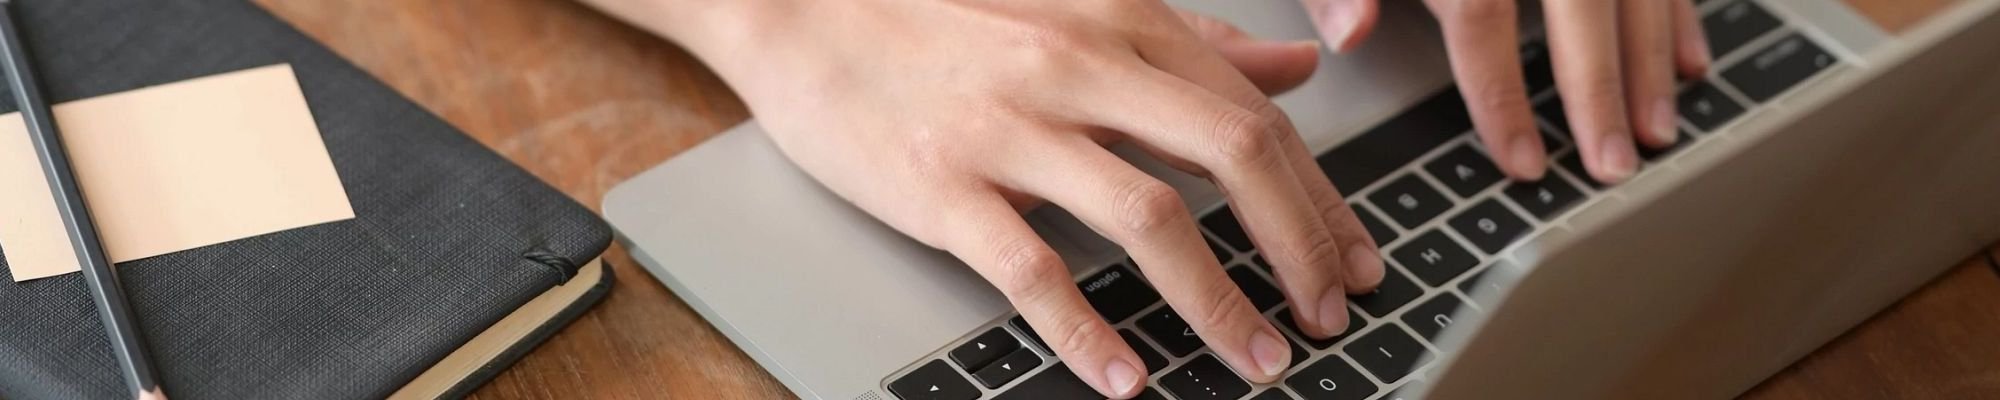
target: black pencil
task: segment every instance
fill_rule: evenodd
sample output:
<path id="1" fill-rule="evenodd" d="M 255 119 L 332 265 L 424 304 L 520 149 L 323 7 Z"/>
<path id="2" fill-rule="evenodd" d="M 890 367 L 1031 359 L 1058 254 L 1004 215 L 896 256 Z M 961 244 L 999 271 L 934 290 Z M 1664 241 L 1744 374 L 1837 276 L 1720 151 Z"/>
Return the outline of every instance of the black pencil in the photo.
<path id="1" fill-rule="evenodd" d="M 13 1 L 0 0 L 0 47 L 4 47 L 4 68 L 10 85 L 58 205 L 70 241 L 77 255 L 82 274 L 92 295 L 131 394 L 137 399 L 164 399 L 144 344 L 114 269 L 104 250 L 92 218 L 76 180 L 49 105 L 42 95 L 13 15 Z"/>

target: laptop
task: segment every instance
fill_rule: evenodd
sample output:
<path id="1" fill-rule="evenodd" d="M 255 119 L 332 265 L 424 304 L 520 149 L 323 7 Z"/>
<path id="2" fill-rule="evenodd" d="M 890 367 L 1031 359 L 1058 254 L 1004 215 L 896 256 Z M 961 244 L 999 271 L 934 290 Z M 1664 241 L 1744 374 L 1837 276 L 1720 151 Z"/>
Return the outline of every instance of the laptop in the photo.
<path id="1" fill-rule="evenodd" d="M 1681 139 L 1673 149 L 1646 152 L 1644 168 L 1626 183 L 1606 187 L 1587 180 L 1565 130 L 1542 42 L 1531 31 L 1521 50 L 1554 166 L 1542 182 L 1508 182 L 1487 159 L 1452 85 L 1435 25 L 1417 2 L 1385 2 L 1378 33 L 1354 54 L 1326 55 L 1312 81 L 1274 100 L 1289 113 L 1322 166 L 1380 242 L 1390 266 L 1380 290 L 1352 298 L 1350 331 L 1332 340 L 1313 340 L 1299 333 L 1269 270 L 1212 186 L 1129 149 L 1113 149 L 1181 191 L 1231 278 L 1292 342 L 1294 364 L 1273 384 L 1254 384 L 1237 376 L 1205 349 L 1119 250 L 1055 206 L 1030 212 L 1030 224 L 1064 256 L 1086 298 L 1143 358 L 1150 373 L 1143 399 L 1718 398 L 1738 395 L 2000 237 L 2000 103 L 1999 0 L 1962 0 L 1907 31 L 1888 33 L 1838 0 L 1704 0 L 1697 5 L 1717 62 L 1709 75 L 1680 83 Z M 792 391 L 812 400 L 1099 398 L 1065 367 L 994 289 L 955 259 L 900 235 L 822 188 L 783 158 L 752 120 L 620 185 L 609 194 L 603 209 L 635 259 Z M 1313 29 L 1294 0 L 1189 1 L 1178 5 L 1227 19 L 1264 38 L 1312 38 Z"/>

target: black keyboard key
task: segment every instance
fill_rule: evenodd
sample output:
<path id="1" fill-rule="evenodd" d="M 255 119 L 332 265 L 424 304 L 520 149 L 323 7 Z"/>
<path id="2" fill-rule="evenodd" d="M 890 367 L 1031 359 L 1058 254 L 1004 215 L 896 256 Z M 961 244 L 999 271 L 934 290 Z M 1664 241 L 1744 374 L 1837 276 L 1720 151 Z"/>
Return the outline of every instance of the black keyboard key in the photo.
<path id="1" fill-rule="evenodd" d="M 1276 388 L 1268 389 L 1251 398 L 1248 400 L 1294 400 L 1295 398 Z"/>
<path id="2" fill-rule="evenodd" d="M 1524 81 L 1528 96 L 1532 96 L 1544 90 L 1552 88 L 1555 83 L 1549 51 L 1544 43 L 1537 41 L 1523 45 L 1520 52 L 1521 60 L 1523 64 Z"/>
<path id="3" fill-rule="evenodd" d="M 1412 229 L 1450 209 L 1452 204 L 1440 193 L 1415 175 L 1403 175 L 1369 195 L 1370 201 L 1406 229 Z"/>
<path id="4" fill-rule="evenodd" d="M 1261 254 L 1252 255 L 1252 263 L 1262 270 L 1275 276 L 1275 272 L 1268 262 L 1263 258 Z"/>
<path id="5" fill-rule="evenodd" d="M 1233 267 L 1228 269 L 1228 275 L 1251 302 L 1260 311 L 1267 311 L 1285 301 L 1283 293 L 1273 285 L 1258 275 L 1250 267 Z"/>
<path id="6" fill-rule="evenodd" d="M 1406 325 L 1410 327 L 1427 340 L 1434 340 L 1442 332 L 1454 323 L 1455 319 L 1463 316 L 1462 312 L 1470 312 L 1468 307 L 1464 307 L 1465 302 L 1456 295 L 1446 291 L 1424 302 L 1405 313 L 1401 318 Z"/>
<path id="7" fill-rule="evenodd" d="M 1385 245 L 1390 243 L 1397 239 L 1398 235 L 1395 230 L 1384 223 L 1372 212 L 1363 207 L 1358 204 L 1351 204 L 1350 206 L 1366 230 L 1378 245 Z"/>
<path id="8" fill-rule="evenodd" d="M 1109 322 L 1118 323 L 1158 302 L 1161 298 L 1156 291 L 1139 279 L 1137 275 L 1123 265 L 1114 265 L 1078 283 L 1078 287 L 1095 310 Z"/>
<path id="9" fill-rule="evenodd" d="M 1753 1 L 1739 0 L 1723 6 L 1718 10 L 1702 18 L 1702 25 L 1712 54 L 1719 58 L 1760 36 L 1783 25 L 1781 21 Z"/>
<path id="10" fill-rule="evenodd" d="M 1219 244 L 1211 238 L 1203 237 L 1209 247 L 1216 257 L 1219 263 L 1225 264 L 1233 259 L 1233 254 L 1223 246 Z"/>
<path id="11" fill-rule="evenodd" d="M 1390 253 L 1395 260 L 1431 287 L 1440 286 L 1478 264 L 1478 260 L 1469 252 L 1438 230 L 1431 230 L 1402 245 Z"/>
<path id="12" fill-rule="evenodd" d="M 950 351 L 949 357 L 963 369 L 967 371 L 977 371 L 985 367 L 994 361 L 1021 348 L 1020 342 L 1002 328 L 995 327 Z"/>
<path id="13" fill-rule="evenodd" d="M 1286 341 L 1290 350 L 1291 359 L 1287 369 L 1298 366 L 1312 355 L 1305 350 L 1300 346 L 1297 340 L 1287 338 Z"/>
<path id="14" fill-rule="evenodd" d="M 1104 398 L 1073 373 L 1062 363 L 1058 362 L 1032 377 L 997 395 L 992 399 L 999 400 L 1033 400 L 1056 399 L 1099 399 Z"/>
<path id="15" fill-rule="evenodd" d="M 1132 400 L 1170 400 L 1163 395 L 1156 389 L 1149 387 L 1137 396 Z"/>
<path id="16" fill-rule="evenodd" d="M 899 398 L 905 400 L 971 400 L 979 397 L 981 392 L 941 360 L 933 360 L 906 375 L 889 383 L 889 390 Z"/>
<path id="17" fill-rule="evenodd" d="M 1760 103 L 1766 102 L 1817 73 L 1838 63 L 1835 57 L 1799 33 L 1791 33 L 1724 71 L 1722 77 L 1749 98 Z"/>
<path id="18" fill-rule="evenodd" d="M 1335 355 L 1322 358 L 1311 365 L 1298 371 L 1285 379 L 1284 384 L 1306 400 L 1363 400 L 1376 393 L 1378 388 L 1345 360 Z"/>
<path id="19" fill-rule="evenodd" d="M 1404 111 L 1400 114 L 1318 157 L 1318 164 L 1344 196 L 1349 196 L 1432 150 L 1437 148 L 1471 129 L 1471 122 L 1462 99 L 1456 89 L 1447 89 Z"/>
<path id="20" fill-rule="evenodd" d="M 1565 105 L 1560 97 L 1553 96 L 1544 100 L 1533 108 L 1536 115 L 1540 116 L 1544 120 L 1550 125 L 1565 133 L 1573 133 L 1569 124 L 1566 113 Z"/>
<path id="21" fill-rule="evenodd" d="M 1202 348 L 1205 344 L 1201 339 L 1182 318 L 1169 307 L 1160 307 L 1159 309 L 1142 317 L 1136 323 L 1140 329 L 1171 354 L 1176 357 L 1182 357 Z"/>
<path id="22" fill-rule="evenodd" d="M 1603 184 L 1589 175 L 1581 160 L 1579 153 L 1571 151 L 1556 157 L 1557 164 L 1564 168 L 1591 188 L 1600 190 L 1604 188 Z M 1559 179 L 1552 175 L 1548 175 L 1543 179 Z"/>
<path id="23" fill-rule="evenodd" d="M 1670 155 L 1685 147 L 1694 140 L 1693 136 L 1684 130 L 1677 131 L 1677 140 L 1671 145 L 1665 148 L 1654 148 L 1643 145 L 1638 146 L 1638 154 L 1645 160 L 1649 162 L 1657 160 L 1665 156 Z"/>
<path id="24" fill-rule="evenodd" d="M 1563 139 L 1559 139 L 1557 135 L 1545 128 L 1537 129 L 1541 134 L 1545 150 L 1545 154 L 1553 155 L 1567 147 L 1568 142 Z"/>
<path id="25" fill-rule="evenodd" d="M 1677 98 L 1677 107 L 1680 114 L 1691 123 L 1704 132 L 1712 132 L 1744 113 L 1745 107 L 1705 80 L 1692 85 L 1682 91 Z"/>
<path id="26" fill-rule="evenodd" d="M 994 389 L 1013 381 L 1042 363 L 1041 357 L 1029 349 L 1020 349 L 973 373 L 974 378 L 988 389 Z"/>
<path id="27" fill-rule="evenodd" d="M 1182 400 L 1235 400 L 1247 395 L 1251 389 L 1249 385 L 1226 367 L 1212 354 L 1204 354 L 1187 362 L 1181 368 L 1159 378 L 1159 385 L 1175 397 Z"/>
<path id="28" fill-rule="evenodd" d="M 1148 374 L 1161 372 L 1167 366 L 1167 360 L 1162 356 L 1150 345 L 1141 340 L 1137 334 L 1127 329 L 1120 329 L 1119 334 L 1124 341 L 1141 359 Z"/>
<path id="29" fill-rule="evenodd" d="M 1349 296 L 1351 301 L 1369 314 L 1377 317 L 1381 317 L 1405 305 L 1423 294 L 1423 290 L 1413 283 L 1395 268 L 1385 268 L 1383 280 L 1376 289 L 1370 293 L 1356 296 Z"/>
<path id="30" fill-rule="evenodd" d="M 1237 250 L 1247 252 L 1255 250 L 1254 245 L 1241 226 L 1229 206 L 1223 206 L 1202 217 L 1200 223 L 1233 248 Z"/>
<path id="31" fill-rule="evenodd" d="M 1424 165 L 1425 170 L 1448 188 L 1462 197 L 1470 197 L 1500 180 L 1504 177 L 1491 160 L 1470 145 L 1460 145 Z"/>
<path id="32" fill-rule="evenodd" d="M 1476 205 L 1466 209 L 1451 218 L 1448 223 L 1453 229 L 1487 254 L 1496 254 L 1502 249 L 1527 233 L 1530 228 L 1528 224 L 1496 199 L 1489 198 L 1481 201 Z"/>
<path id="33" fill-rule="evenodd" d="M 1025 337 L 1031 341 L 1033 345 L 1041 350 L 1046 354 L 1054 354 L 1048 345 L 1021 316 L 1015 316 L 1009 320 L 1009 324 L 1013 327 Z"/>
<path id="34" fill-rule="evenodd" d="M 1350 309 L 1346 310 L 1350 321 L 1347 329 L 1340 334 L 1326 339 L 1315 339 L 1305 333 L 1292 315 L 1288 308 L 1277 310 L 1276 316 L 1281 324 L 1313 348 L 1323 350 L 1331 347 L 1338 342 L 1366 327 L 1369 323 L 1357 313 Z"/>
<path id="35" fill-rule="evenodd" d="M 1549 175 L 1536 182 L 1517 182 L 1509 184 L 1504 193 L 1525 210 L 1544 221 L 1553 220 L 1560 212 L 1582 200 L 1583 196 L 1580 190 L 1557 176 Z M 1592 179 L 1586 173 L 1580 179 Z"/>
<path id="36" fill-rule="evenodd" d="M 1385 325 L 1363 335 L 1344 347 L 1343 351 L 1355 360 L 1364 369 L 1384 382 L 1394 382 L 1402 378 L 1428 360 L 1428 350 L 1419 342 L 1404 331 L 1394 325 Z"/>

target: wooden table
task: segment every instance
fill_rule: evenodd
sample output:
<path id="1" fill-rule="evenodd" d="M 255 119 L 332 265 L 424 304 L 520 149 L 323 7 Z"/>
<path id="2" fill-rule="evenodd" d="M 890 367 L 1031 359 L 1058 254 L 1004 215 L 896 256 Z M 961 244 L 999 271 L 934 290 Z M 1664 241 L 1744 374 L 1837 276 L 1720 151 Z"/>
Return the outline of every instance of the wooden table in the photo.
<path id="1" fill-rule="evenodd" d="M 690 147 L 747 118 L 747 108 L 711 72 L 679 48 L 566 0 L 346 0 L 255 0 L 433 112 L 594 209 L 611 186 Z M 608 256 L 621 280 L 605 301 L 475 394 L 479 398 L 627 399 L 632 398 L 785 398 L 790 393 L 615 246 Z M 2000 280 L 1980 260 L 1970 261 L 1752 391 L 1749 397 L 1775 399 L 1992 397 L 2000 393 Z M 1849 0 L 1892 31 L 1911 25 L 1950 0 Z"/>

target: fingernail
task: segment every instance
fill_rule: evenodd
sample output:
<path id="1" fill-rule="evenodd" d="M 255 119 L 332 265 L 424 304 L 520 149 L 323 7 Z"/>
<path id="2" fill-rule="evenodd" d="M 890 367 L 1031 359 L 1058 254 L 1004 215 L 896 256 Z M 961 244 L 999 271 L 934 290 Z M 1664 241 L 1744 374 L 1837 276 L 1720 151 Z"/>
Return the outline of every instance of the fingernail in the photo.
<path id="1" fill-rule="evenodd" d="M 1343 253 L 1348 273 L 1346 284 L 1353 286 L 1366 287 L 1373 287 L 1379 284 L 1383 276 L 1384 265 L 1382 260 L 1374 247 L 1363 243 L 1358 243 L 1347 248 Z M 1364 270 L 1367 273 L 1359 273 Z"/>
<path id="2" fill-rule="evenodd" d="M 1319 40 L 1307 39 L 1309 40 L 1299 40 L 1286 42 L 1286 45 L 1300 47 L 1309 47 L 1317 51 L 1323 47 L 1324 43 Z"/>
<path id="3" fill-rule="evenodd" d="M 1628 133 L 1621 132 L 1609 134 L 1600 139 L 1601 143 L 1599 157 L 1601 172 L 1609 183 L 1620 182 L 1632 175 L 1637 166 L 1637 157 L 1634 145 Z"/>
<path id="4" fill-rule="evenodd" d="M 1346 301 L 1344 292 L 1338 288 L 1330 288 L 1322 295 L 1317 308 L 1319 326 L 1323 331 L 1319 333 L 1326 337 L 1332 337 L 1345 331 L 1351 321 L 1348 321 L 1345 306 Z"/>
<path id="5" fill-rule="evenodd" d="M 1529 180 L 1539 180 L 1545 171 L 1544 147 L 1538 143 L 1534 134 L 1527 135 L 1515 135 L 1510 141 L 1508 148 L 1516 173 Z"/>
<path id="6" fill-rule="evenodd" d="M 1339 54 L 1351 50 L 1349 40 L 1356 34 L 1356 30 L 1360 25 L 1361 14 L 1352 10 L 1347 1 L 1334 1 L 1327 5 L 1321 18 L 1321 35 L 1328 40 L 1333 50 Z"/>
<path id="7" fill-rule="evenodd" d="M 1250 341 L 1250 348 L 1251 354 L 1259 369 L 1267 376 L 1275 377 L 1282 373 L 1289 361 L 1289 347 L 1283 342 L 1274 336 L 1268 328 L 1253 335 Z"/>
<path id="8" fill-rule="evenodd" d="M 1659 143 L 1672 145 L 1677 139 L 1677 131 L 1675 125 L 1677 116 L 1676 111 L 1676 106 L 1673 99 L 1668 97 L 1663 97 L 1655 101 L 1650 123 L 1652 128 L 1649 134 Z"/>
<path id="9" fill-rule="evenodd" d="M 1108 387 L 1117 395 L 1130 395 L 1135 393 L 1142 378 L 1135 367 L 1125 360 L 1114 360 L 1107 365 L 1105 372 L 1105 376 L 1109 383 Z"/>

